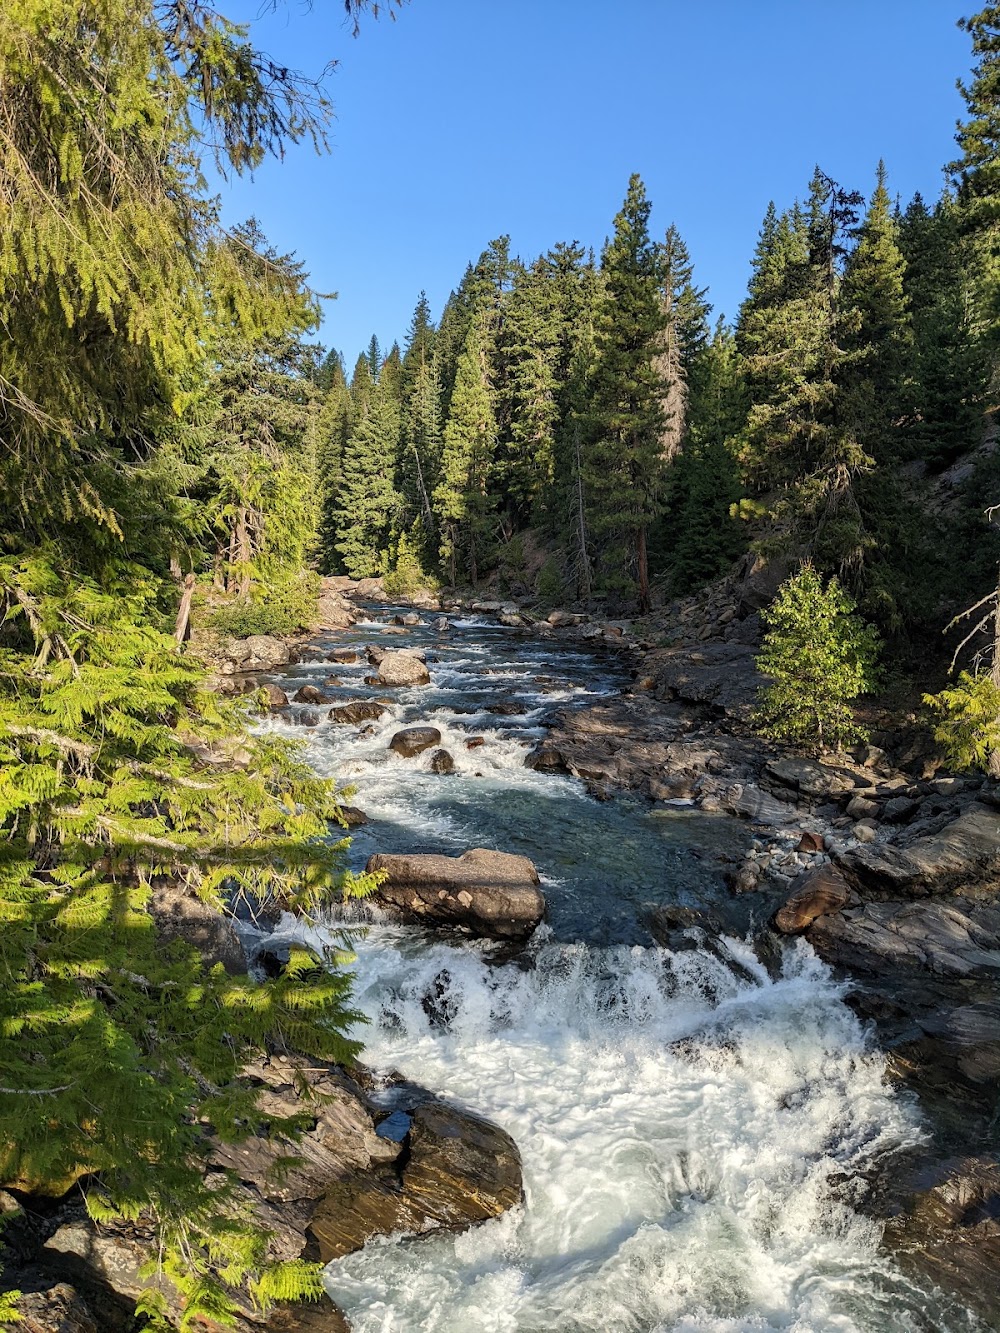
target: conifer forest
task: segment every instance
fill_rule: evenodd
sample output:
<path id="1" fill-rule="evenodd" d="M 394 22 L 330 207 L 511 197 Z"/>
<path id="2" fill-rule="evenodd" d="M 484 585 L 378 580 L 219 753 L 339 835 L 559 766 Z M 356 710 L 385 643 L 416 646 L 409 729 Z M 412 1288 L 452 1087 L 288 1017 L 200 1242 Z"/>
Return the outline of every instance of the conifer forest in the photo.
<path id="1" fill-rule="evenodd" d="M 1000 762 L 1000 457 L 996 403 L 1000 365 L 1000 3 L 961 20 L 970 50 L 962 119 L 938 197 L 899 197 L 888 160 L 863 180 L 835 180 L 821 167 L 763 214 L 740 309 L 720 316 L 693 237 L 655 229 L 642 175 L 623 175 L 621 205 L 599 250 L 564 235 L 539 255 L 518 255 L 506 234 L 457 259 L 451 295 L 435 310 L 413 274 L 413 317 L 389 347 L 326 348 L 308 267 L 252 219 L 226 226 L 205 173 L 238 178 L 301 143 L 326 149 L 330 91 L 266 56 L 243 26 L 197 0 L 3 0 L 0 16 L 0 1214 L 0 1326 L 41 1330 L 346 1329 L 347 1323 L 296 1324 L 298 1303 L 326 1301 L 333 1248 L 279 1245 L 273 1207 L 240 1176 L 239 1155 L 275 1143 L 274 1170 L 298 1175 L 327 1102 L 305 1075 L 353 1068 L 377 1020 L 359 997 L 355 941 L 329 928 L 384 890 L 390 857 L 352 860 L 355 769 L 312 762 L 311 722 L 270 724 L 277 684 L 219 688 L 219 644 L 309 644 L 322 626 L 319 599 L 347 594 L 434 613 L 499 607 L 518 632 L 597 622 L 652 655 L 641 689 L 678 708 L 688 696 L 656 675 L 693 607 L 709 606 L 728 644 L 749 610 L 758 629 L 748 651 L 762 682 L 747 713 L 690 724 L 766 759 L 841 774 L 867 751 L 910 773 L 885 736 L 906 735 L 916 776 L 874 779 L 829 816 L 835 841 L 870 820 L 839 862 L 821 832 L 811 873 L 843 874 L 843 903 L 864 912 L 866 873 L 890 898 L 903 871 L 870 858 L 916 818 L 893 801 L 976 800 L 926 815 L 995 823 Z M 139 1237 L 135 1281 L 111 1299 L 108 1276 L 65 1278 L 97 1322 L 72 1321 L 40 1278 L 62 1210 L 97 1236 Z M 502 1326 L 468 1313 L 447 1324 L 374 1295 L 344 1278 L 351 1328 L 590 1331 L 794 1326 L 675 1322 L 669 1313 L 621 1324 L 535 1311 Z M 214 922 L 294 915 L 300 931 L 277 960 L 249 970 L 165 919 L 180 902 Z M 975 1086 L 991 1212 L 1000 1194 L 995 1013 L 992 1073 Z M 358 39 L 433 0 L 336 0 Z M 550 740 L 537 767 L 608 799 L 604 768 L 554 755 Z M 974 1328 L 922 1306 L 924 1323 L 798 1322 L 799 1329 Z M 996 892 L 1000 830 L 975 851 L 980 900 Z M 1000 961 L 1000 923 L 968 928 L 981 943 L 969 985 Z M 648 777 L 643 797 L 693 806 L 708 789 Z M 394 683 L 384 662 L 358 717 L 378 728 Z M 837 803 L 841 788 L 810 789 L 800 774 L 797 837 L 811 797 Z M 279 1059 L 305 1071 L 283 1101 L 271 1073 Z M 976 994 L 966 1007 L 985 1022 L 997 1000 Z M 45 1262 L 33 1260 L 28 1235 L 50 1237 Z M 752 888 L 775 861 L 757 848 Z M 435 963 L 438 1004 L 453 978 Z M 384 1305 L 398 1322 L 370 1323 Z"/>

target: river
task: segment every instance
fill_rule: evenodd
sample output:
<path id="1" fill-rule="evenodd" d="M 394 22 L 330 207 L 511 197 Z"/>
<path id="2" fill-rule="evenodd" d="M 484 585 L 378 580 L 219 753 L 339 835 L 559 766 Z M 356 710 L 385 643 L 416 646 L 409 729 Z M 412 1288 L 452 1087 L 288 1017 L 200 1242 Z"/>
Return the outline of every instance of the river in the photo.
<path id="1" fill-rule="evenodd" d="M 529 855 L 539 868 L 549 914 L 521 956 L 504 960 L 483 944 L 374 921 L 357 941 L 355 1004 L 370 1020 L 358 1030 L 368 1066 L 401 1074 L 491 1118 L 513 1136 L 523 1157 L 524 1206 L 467 1234 L 383 1240 L 327 1267 L 327 1287 L 357 1333 L 816 1333 L 954 1332 L 982 1327 L 948 1297 L 921 1289 L 878 1249 L 880 1226 L 850 1209 L 843 1182 L 885 1166 L 925 1136 L 917 1106 L 889 1086 L 882 1057 L 827 968 L 799 941 L 764 966 L 750 945 L 753 903 L 735 903 L 725 888 L 724 870 L 748 837 L 742 825 L 681 807 L 661 813 L 631 799 L 597 802 L 573 779 L 523 767 L 547 712 L 619 691 L 628 680 L 620 659 L 459 617 L 440 635 L 430 623 L 393 635 L 380 607 L 375 618 L 316 646 L 360 649 L 357 664 L 304 663 L 276 680 L 291 691 L 307 681 L 342 699 L 380 697 L 392 708 L 370 727 L 268 723 L 303 737 L 316 770 L 352 784 L 372 823 L 354 832 L 351 862 L 360 868 L 372 851 L 451 852 L 480 845 Z M 426 651 L 432 685 L 398 692 L 367 688 L 363 644 Z M 657 906 L 679 904 L 721 912 L 733 933 L 710 939 L 693 926 L 679 950 L 656 947 L 649 926 Z M 403 760 L 387 749 L 394 731 L 417 722 L 438 726 L 456 773 L 432 773 L 429 753 Z"/>

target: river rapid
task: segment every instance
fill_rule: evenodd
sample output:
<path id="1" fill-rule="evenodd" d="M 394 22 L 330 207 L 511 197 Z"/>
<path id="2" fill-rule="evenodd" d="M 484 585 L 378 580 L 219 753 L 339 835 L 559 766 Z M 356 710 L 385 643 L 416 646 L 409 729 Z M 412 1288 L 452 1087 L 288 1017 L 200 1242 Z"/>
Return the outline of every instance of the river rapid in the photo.
<path id="1" fill-rule="evenodd" d="M 761 963 L 752 947 L 753 902 L 733 904 L 722 875 L 748 838 L 737 822 L 679 807 L 659 813 L 628 799 L 597 803 L 575 779 L 525 769 L 524 757 L 543 731 L 545 713 L 619 691 L 628 680 L 621 659 L 519 634 L 475 618 L 454 618 L 443 634 L 427 624 L 397 636 L 385 622 L 394 609 L 379 608 L 373 619 L 314 646 L 359 649 L 357 664 L 305 663 L 274 679 L 290 692 L 309 681 L 339 700 L 378 697 L 391 709 L 369 728 L 274 719 L 265 724 L 303 737 L 315 769 L 352 785 L 371 822 L 354 833 L 350 859 L 359 869 L 372 851 L 448 852 L 481 846 L 528 855 L 538 867 L 548 905 L 547 920 L 517 958 L 499 954 L 489 945 L 372 920 L 355 944 L 355 1004 L 370 1020 L 356 1031 L 371 1069 L 394 1071 L 492 1119 L 512 1135 L 523 1157 L 524 1206 L 465 1234 L 383 1239 L 327 1267 L 327 1288 L 357 1333 L 877 1333 L 888 1329 L 952 1333 L 983 1326 L 946 1296 L 917 1287 L 879 1248 L 880 1225 L 850 1209 L 852 1183 L 923 1140 L 919 1110 L 887 1084 L 883 1059 L 827 968 L 799 941 Z M 363 645 L 426 651 L 432 685 L 400 692 L 366 687 Z M 720 913 L 730 933 L 710 937 L 694 925 L 676 950 L 656 946 L 649 926 L 658 906 L 678 905 Z M 432 773 L 429 753 L 403 760 L 387 749 L 394 731 L 419 722 L 439 727 L 456 773 Z M 278 933 L 299 931 L 288 917 Z"/>

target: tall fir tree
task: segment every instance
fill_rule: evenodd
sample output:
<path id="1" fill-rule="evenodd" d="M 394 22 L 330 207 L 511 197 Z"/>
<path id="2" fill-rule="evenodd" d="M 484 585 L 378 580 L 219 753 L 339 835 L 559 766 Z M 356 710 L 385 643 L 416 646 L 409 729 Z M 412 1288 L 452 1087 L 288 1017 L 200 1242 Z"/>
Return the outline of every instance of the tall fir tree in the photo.
<path id="1" fill-rule="evenodd" d="M 336 527 L 338 536 L 335 545 L 347 573 L 354 578 L 374 577 L 388 571 L 390 549 L 403 512 L 403 499 L 396 486 L 396 469 L 399 449 L 400 415 L 391 375 L 383 375 L 368 391 L 363 409 L 356 419 L 344 449 L 342 474 L 337 493 Z"/>
<path id="2" fill-rule="evenodd" d="M 440 537 L 440 557 L 453 587 L 461 574 L 475 586 L 488 561 L 494 537 L 493 516 L 494 499 L 489 490 L 490 471 L 496 440 L 496 419 L 486 351 L 487 340 L 478 318 L 471 322 L 457 368 L 449 415 L 444 431 L 440 481 L 434 492 L 434 506 Z"/>
<path id="3" fill-rule="evenodd" d="M 664 385 L 657 361 L 664 327 L 658 251 L 648 232 L 650 206 L 640 176 L 634 174 L 601 260 L 602 284 L 595 317 L 596 364 L 593 379 L 592 436 L 587 443 L 584 470 L 590 528 L 597 548 L 599 580 L 603 590 L 637 602 L 641 613 L 651 608 L 646 533 L 663 506 L 662 446 Z"/>

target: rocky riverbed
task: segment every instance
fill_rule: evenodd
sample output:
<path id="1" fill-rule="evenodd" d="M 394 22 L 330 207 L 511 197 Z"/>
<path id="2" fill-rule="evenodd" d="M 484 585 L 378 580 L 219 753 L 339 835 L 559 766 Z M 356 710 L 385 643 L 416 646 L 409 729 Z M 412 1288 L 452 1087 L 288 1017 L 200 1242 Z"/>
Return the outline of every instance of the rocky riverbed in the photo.
<path id="1" fill-rule="evenodd" d="M 1000 1268 L 1000 1185 L 996 1113 L 1000 1066 L 1000 915 L 993 890 L 1000 865 L 1000 798 L 993 783 L 943 773 L 926 750 L 895 735 L 824 763 L 760 742 L 747 725 L 755 694 L 756 592 L 677 607 L 666 620 L 634 624 L 479 600 L 370 612 L 381 589 L 327 582 L 323 633 L 306 640 L 213 645 L 219 686 L 232 694 L 266 686 L 276 725 L 307 736 L 315 763 L 358 783 L 354 858 L 391 872 L 358 957 L 368 1063 L 389 1077 L 313 1069 L 336 1107 L 309 1135 L 306 1166 L 280 1198 L 262 1189 L 267 1163 L 251 1154 L 233 1165 L 284 1251 L 331 1259 L 330 1289 L 360 1333 L 379 1327 L 371 1312 L 387 1310 L 391 1329 L 485 1327 L 504 1308 L 510 1329 L 617 1329 L 606 1298 L 631 1311 L 629 1328 L 686 1329 L 680 1317 L 760 1319 L 767 1327 L 952 1329 L 1000 1322 L 992 1274 Z M 119 1244 L 59 1205 L 22 1223 L 24 1274 L 36 1276 L 37 1329 L 129 1328 L 72 1314 L 98 1292 L 130 1292 Z M 707 1227 L 726 1199 L 736 1231 L 715 1254 L 810 1277 L 815 1292 L 765 1299 L 731 1273 L 711 1285 L 677 1223 L 687 1207 Z M 378 1233 L 450 1229 L 499 1215 L 514 1204 L 507 1233 L 489 1223 L 477 1250 L 428 1239 L 420 1251 L 357 1249 Z M 687 1189 L 652 1195 L 624 1169 L 624 1194 L 596 1177 L 628 1145 L 657 1172 L 687 1171 Z M 637 1134 L 641 1121 L 685 1127 L 690 1146 L 711 1130 L 720 1176 Z M 824 1255 L 783 1241 L 794 1180 L 820 1211 L 809 1225 L 828 1240 Z M 733 1164 L 760 1138 L 751 1175 L 726 1165 L 730 1132 L 707 1107 L 690 1120 L 690 1097 L 704 1098 L 709 1069 L 722 1104 L 733 1095 Z M 595 1204 L 594 1223 L 578 1235 L 557 1200 L 572 1187 Z M 332 1306 L 324 1317 L 284 1310 L 270 1327 L 336 1329 Z M 763 1188 L 779 1225 L 767 1240 L 749 1200 Z M 276 1098 L 291 1096 L 287 1067 L 255 1070 Z M 189 905 L 167 902 L 163 928 L 192 930 Z M 842 1276 L 833 1280 L 829 1208 L 846 1207 L 835 1249 Z M 201 923 L 206 948 L 233 959 L 217 923 Z M 651 1225 L 670 1238 L 671 1274 L 645 1235 Z M 553 1244 L 576 1275 L 568 1285 L 542 1259 Z M 795 951 L 802 937 L 833 972 Z M 501 949 L 461 942 L 479 936 L 505 938 Z M 622 1288 L 618 1261 L 643 1275 Z M 778 1140 L 792 1135 L 790 1158 L 774 1159 Z M 619 1109 L 604 1126 L 601 1096 Z M 409 1081 L 415 1071 L 444 1101 Z M 520 1209 L 523 1151 L 528 1211 Z M 870 1024 L 886 1057 L 870 1052 Z"/>

